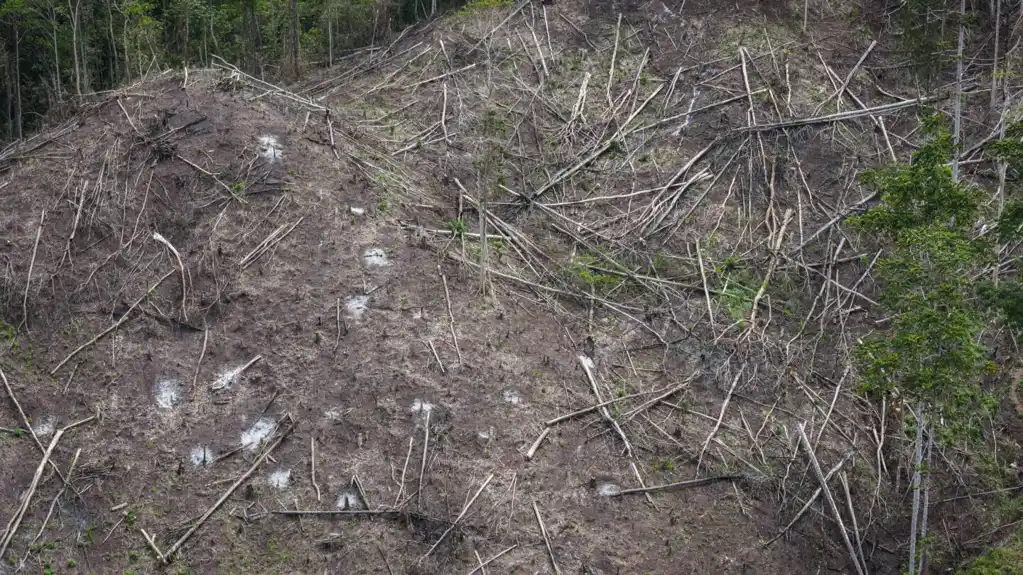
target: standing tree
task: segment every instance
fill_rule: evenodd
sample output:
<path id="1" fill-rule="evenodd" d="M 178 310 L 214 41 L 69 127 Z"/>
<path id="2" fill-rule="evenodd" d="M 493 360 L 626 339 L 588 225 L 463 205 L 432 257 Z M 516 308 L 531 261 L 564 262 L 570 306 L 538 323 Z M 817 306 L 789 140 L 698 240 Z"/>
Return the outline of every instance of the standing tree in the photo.
<path id="1" fill-rule="evenodd" d="M 292 52 L 292 62 L 293 72 L 296 79 L 300 78 L 299 57 L 299 53 L 300 47 L 299 43 L 300 31 L 300 23 L 297 0 L 291 0 L 291 14 L 292 20 L 291 24 L 292 38 L 291 44 Z"/>
<path id="2" fill-rule="evenodd" d="M 894 396 L 904 400 L 915 417 L 914 513 L 910 543 L 909 574 L 923 573 L 923 549 L 917 550 L 917 543 L 925 540 L 927 509 L 926 457 L 929 463 L 930 444 L 975 439 L 995 404 L 991 395 L 980 389 L 983 376 L 997 370 L 982 336 L 992 319 L 992 308 L 1008 318 L 1019 314 L 1021 291 L 1017 282 L 1004 282 L 995 288 L 978 280 L 999 264 L 997 244 L 1018 236 L 1023 210 L 1007 209 L 999 216 L 991 234 L 976 226 L 983 214 L 985 194 L 980 188 L 958 181 L 953 171 L 956 148 L 951 134 L 933 117 L 923 125 L 930 139 L 916 151 L 910 164 L 865 173 L 865 183 L 880 193 L 880 204 L 854 219 L 854 225 L 886 245 L 886 256 L 877 263 L 877 279 L 882 287 L 881 304 L 890 321 L 888 329 L 863 340 L 854 351 L 861 378 L 861 389 L 869 394 Z M 1008 159 L 1014 152 L 1023 158 L 1018 141 L 1001 141 L 995 147 Z M 918 507 L 921 484 L 924 493 L 922 510 Z"/>
<path id="3" fill-rule="evenodd" d="M 13 100 L 13 110 L 8 113 L 9 121 L 13 126 L 13 137 L 20 139 L 23 135 L 23 121 L 21 64 L 20 59 L 21 43 L 24 37 L 24 29 L 22 25 L 25 14 L 25 6 L 22 0 L 9 1 L 0 6 L 0 18 L 6 26 L 8 31 L 7 36 L 10 40 L 10 47 L 9 76 L 11 80 L 9 89 L 12 93 L 8 100 Z"/>

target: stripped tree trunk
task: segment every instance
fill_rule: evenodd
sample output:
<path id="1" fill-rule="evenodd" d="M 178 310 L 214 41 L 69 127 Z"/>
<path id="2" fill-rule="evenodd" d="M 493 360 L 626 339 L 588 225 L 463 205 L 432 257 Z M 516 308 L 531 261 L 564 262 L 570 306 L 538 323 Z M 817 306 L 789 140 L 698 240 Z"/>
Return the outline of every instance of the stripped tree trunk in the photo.
<path id="1" fill-rule="evenodd" d="M 299 45 L 300 31 L 299 17 L 297 4 L 297 0 L 291 0 L 292 24 L 292 63 L 294 74 L 296 79 L 300 78 L 299 57 L 299 53 L 300 49 Z"/>
<path id="2" fill-rule="evenodd" d="M 21 33 L 16 23 L 13 25 L 14 37 L 14 67 L 13 82 L 15 90 L 15 103 L 16 107 L 14 119 L 16 131 L 15 135 L 19 139 L 23 138 L 23 114 L 21 92 L 20 63 L 20 49 Z"/>

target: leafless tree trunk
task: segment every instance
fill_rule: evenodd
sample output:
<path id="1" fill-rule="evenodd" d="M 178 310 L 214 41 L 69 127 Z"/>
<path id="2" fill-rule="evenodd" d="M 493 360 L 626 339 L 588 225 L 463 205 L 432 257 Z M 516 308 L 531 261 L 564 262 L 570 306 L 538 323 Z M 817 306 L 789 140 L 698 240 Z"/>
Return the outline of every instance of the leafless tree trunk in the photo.
<path id="1" fill-rule="evenodd" d="M 128 27 L 128 17 L 122 13 L 124 20 L 122 30 L 122 47 L 124 51 L 124 63 L 125 75 L 124 79 L 130 79 L 131 73 L 130 57 L 129 56 L 130 51 L 128 43 L 127 31 Z"/>
<path id="2" fill-rule="evenodd" d="M 63 102 L 62 83 L 60 69 L 60 61 L 58 47 L 58 16 L 54 6 L 50 6 L 47 15 L 51 23 L 51 36 L 54 54 L 55 78 L 54 86 L 58 102 Z"/>
<path id="3" fill-rule="evenodd" d="M 10 80 L 10 63 L 9 59 L 4 59 L 4 63 L 0 68 L 4 76 L 4 84 L 6 95 L 5 118 L 6 136 L 9 138 L 13 137 L 14 130 L 13 117 L 13 94 L 12 83 Z M 4 47 L 0 44 L 0 51 Z M 1 51 L 0 55 L 4 55 Z"/>
<path id="4" fill-rule="evenodd" d="M 333 20 L 332 14 L 328 12 L 327 20 L 328 36 L 328 67 L 333 67 Z"/>
<path id="5" fill-rule="evenodd" d="M 996 113 L 996 107 L 997 99 L 996 95 L 999 76 L 998 69 L 998 65 L 1000 42 L 1001 10 L 1002 0 L 993 0 L 996 5 L 995 10 L 995 27 L 994 50 L 994 59 L 992 72 L 992 76 L 990 100 L 990 112 L 992 116 Z"/>
<path id="6" fill-rule="evenodd" d="M 82 92 L 81 71 L 81 63 L 79 58 L 78 43 L 79 15 L 79 10 L 80 0 L 78 0 L 72 5 L 72 0 L 68 0 L 69 12 L 72 18 L 72 42 L 76 91 L 76 95 L 81 96 Z"/>
<path id="7" fill-rule="evenodd" d="M 963 60 L 965 29 L 965 18 L 966 0 L 961 0 L 959 19 L 959 28 L 957 58 L 957 70 L 954 117 L 954 129 L 953 140 L 957 150 L 954 153 L 952 162 L 953 174 L 953 180 L 959 182 L 959 147 L 961 143 L 962 111 L 962 94 Z"/>
<path id="8" fill-rule="evenodd" d="M 22 38 L 20 31 L 16 23 L 13 25 L 14 35 L 14 76 L 13 81 L 15 92 L 16 113 L 14 118 L 16 130 L 16 137 L 19 139 L 23 138 L 23 115 L 21 94 L 20 61 L 20 42 Z"/>
<path id="9" fill-rule="evenodd" d="M 108 30 L 110 39 L 110 43 L 112 51 L 111 66 L 111 77 L 112 83 L 116 82 L 119 76 L 118 71 L 119 58 L 116 40 L 112 22 L 112 0 L 107 0 L 108 16 Z"/>
<path id="10" fill-rule="evenodd" d="M 190 25 L 190 2 L 186 2 L 184 10 L 184 34 L 182 52 L 182 60 L 187 67 L 189 55 Z"/>
<path id="11" fill-rule="evenodd" d="M 912 483 L 912 508 L 909 559 L 908 575 L 917 575 L 917 548 L 919 528 L 920 494 L 921 475 L 923 455 L 923 432 L 925 424 L 924 409 L 921 405 L 915 412 L 916 426 L 916 435 L 913 478 Z"/>
<path id="12" fill-rule="evenodd" d="M 219 52 L 219 46 L 216 37 L 214 26 L 215 6 L 214 8 L 213 0 L 210 0 L 210 11 L 209 32 L 213 45 L 215 51 Z M 207 66 L 209 58 L 208 49 L 207 51 Z"/>
<path id="13" fill-rule="evenodd" d="M 925 458 L 925 466 L 928 471 L 923 480 L 923 496 L 921 514 L 921 524 L 920 539 L 922 544 L 926 542 L 927 536 L 927 528 L 929 501 L 930 471 L 931 467 L 931 457 L 933 445 L 933 433 L 928 433 L 928 440 Z M 919 563 L 919 569 L 918 573 L 922 575 L 925 571 L 926 550 L 922 545 L 919 551 L 920 556 Z"/>
<path id="14" fill-rule="evenodd" d="M 292 62 L 294 73 L 296 79 L 300 78 L 299 57 L 300 45 L 299 47 L 300 27 L 297 0 L 291 0 L 292 24 Z"/>

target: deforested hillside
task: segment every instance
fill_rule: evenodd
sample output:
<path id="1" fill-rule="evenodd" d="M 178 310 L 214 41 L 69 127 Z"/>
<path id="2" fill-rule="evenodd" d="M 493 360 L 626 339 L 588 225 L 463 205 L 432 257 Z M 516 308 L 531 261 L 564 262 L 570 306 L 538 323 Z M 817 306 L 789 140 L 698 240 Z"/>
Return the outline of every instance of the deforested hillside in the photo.
<path id="1" fill-rule="evenodd" d="M 937 9 L 921 0 L 897 6 L 826 3 L 600 2 L 572 0 L 550 4 L 477 1 L 335 56 L 280 72 L 240 55 L 205 53 L 201 65 L 153 65 L 117 89 L 90 93 L 52 110 L 38 133 L 15 140 L 0 152 L 0 318 L 4 393 L 0 408 L 0 572 L 93 573 L 923 573 L 1011 568 L 1019 556 L 1021 421 L 1016 337 L 1020 323 L 1018 170 L 1020 151 L 1015 4 Z"/>

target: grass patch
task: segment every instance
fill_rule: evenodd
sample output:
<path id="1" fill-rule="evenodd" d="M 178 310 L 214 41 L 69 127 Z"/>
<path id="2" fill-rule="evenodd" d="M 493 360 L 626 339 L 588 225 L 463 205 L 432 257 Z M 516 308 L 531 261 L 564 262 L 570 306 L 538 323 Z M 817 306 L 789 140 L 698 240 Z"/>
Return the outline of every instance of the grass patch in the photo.
<path id="1" fill-rule="evenodd" d="M 772 47 L 777 47 L 794 40 L 796 36 L 787 27 L 776 24 L 770 24 L 757 26 L 741 24 L 740 25 L 728 28 L 720 35 L 721 39 L 715 49 L 718 57 L 737 56 L 739 47 L 744 47 L 753 52 L 758 52 L 768 49 L 768 38 Z"/>
<path id="2" fill-rule="evenodd" d="M 483 11 L 501 8 L 511 7 L 515 5 L 514 0 L 472 0 L 466 4 L 456 12 L 456 15 L 463 16 L 471 15 Z"/>
<path id="3" fill-rule="evenodd" d="M 468 226 L 464 219 L 456 218 L 447 222 L 447 229 L 452 232 L 455 237 L 462 238 L 468 231 Z"/>
<path id="4" fill-rule="evenodd" d="M 570 283 L 588 293 L 594 291 L 602 295 L 606 294 L 618 288 L 626 279 L 618 275 L 604 272 L 594 268 L 607 266 L 606 262 L 595 255 L 589 254 L 582 254 L 576 256 L 567 267 L 567 275 Z"/>
<path id="5" fill-rule="evenodd" d="M 1023 531 L 1018 531 L 1009 541 L 1002 545 L 987 550 L 978 557 L 956 571 L 957 575 L 1023 575 Z"/>

